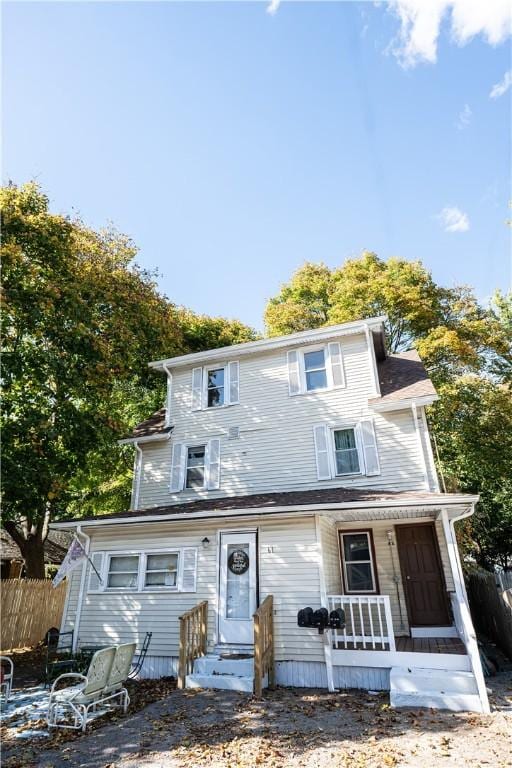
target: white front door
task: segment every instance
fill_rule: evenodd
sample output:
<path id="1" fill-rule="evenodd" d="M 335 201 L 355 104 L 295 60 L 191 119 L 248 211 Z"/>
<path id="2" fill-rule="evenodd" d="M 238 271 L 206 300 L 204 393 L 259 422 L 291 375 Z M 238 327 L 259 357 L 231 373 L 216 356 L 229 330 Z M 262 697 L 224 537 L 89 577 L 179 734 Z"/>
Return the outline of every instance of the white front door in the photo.
<path id="1" fill-rule="evenodd" d="M 220 540 L 220 572 L 219 595 L 219 643 L 242 644 L 253 644 L 253 614 L 256 609 L 256 533 L 239 532 L 241 533 L 221 533 Z"/>

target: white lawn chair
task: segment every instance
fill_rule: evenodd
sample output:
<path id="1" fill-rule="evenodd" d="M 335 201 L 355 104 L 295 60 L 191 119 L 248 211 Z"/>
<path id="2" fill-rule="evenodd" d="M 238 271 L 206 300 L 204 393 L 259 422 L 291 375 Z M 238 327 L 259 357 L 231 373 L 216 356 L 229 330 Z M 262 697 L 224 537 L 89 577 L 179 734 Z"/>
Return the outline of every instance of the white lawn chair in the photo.
<path id="1" fill-rule="evenodd" d="M 7 702 L 11 694 L 13 679 L 13 672 L 14 668 L 12 660 L 8 657 L 4 656 L 0 656 L 1 677 L 0 682 L 0 694 L 5 691 L 5 701 Z M 4 668 L 8 667 L 9 672 Z"/>
<path id="2" fill-rule="evenodd" d="M 53 684 L 50 692 L 47 720 L 49 730 L 58 727 L 85 731 L 90 710 L 95 708 L 103 699 L 103 693 L 109 679 L 117 648 L 114 646 L 96 651 L 92 658 L 86 675 L 75 673 L 66 673 L 58 677 Z M 75 679 L 78 684 L 57 691 L 58 684 L 65 679 Z M 73 719 L 73 725 L 66 722 L 70 714 Z"/>
<path id="3" fill-rule="evenodd" d="M 122 685 L 127 679 L 131 669 L 136 649 L 136 643 L 128 643 L 117 646 L 116 653 L 107 684 L 104 690 L 104 694 L 112 701 L 119 696 L 119 705 L 121 706 L 126 714 L 130 700 L 126 688 Z"/>

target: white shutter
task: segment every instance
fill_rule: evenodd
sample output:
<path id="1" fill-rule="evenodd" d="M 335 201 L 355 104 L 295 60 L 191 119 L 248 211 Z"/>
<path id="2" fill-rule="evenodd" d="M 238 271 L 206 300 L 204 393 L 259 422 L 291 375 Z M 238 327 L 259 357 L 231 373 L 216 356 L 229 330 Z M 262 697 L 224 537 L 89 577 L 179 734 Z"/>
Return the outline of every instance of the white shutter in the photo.
<path id="1" fill-rule="evenodd" d="M 173 444 L 172 455 L 170 491 L 175 493 L 183 490 L 185 469 L 185 446 L 181 443 L 177 442 Z"/>
<path id="2" fill-rule="evenodd" d="M 364 456 L 365 470 L 365 474 L 369 476 L 380 474 L 380 468 L 373 419 L 367 419 L 359 422 L 359 429 Z"/>
<path id="3" fill-rule="evenodd" d="M 185 592 L 195 592 L 196 590 L 197 553 L 197 548 L 183 548 L 182 553 L 183 562 L 182 569 L 182 576 L 181 580 L 180 591 Z"/>
<path id="4" fill-rule="evenodd" d="M 296 395 L 300 393 L 300 383 L 299 360 L 297 350 L 291 350 L 287 352 L 288 370 L 289 392 L 290 395 Z"/>
<path id="5" fill-rule="evenodd" d="M 234 362 L 230 362 L 227 367 L 228 369 L 229 395 L 229 404 L 234 404 L 239 403 L 239 365 L 238 360 Z"/>
<path id="6" fill-rule="evenodd" d="M 214 438 L 209 441 L 207 445 L 205 460 L 206 470 L 207 475 L 206 480 L 206 487 L 210 490 L 218 489 L 220 486 L 220 439 Z"/>
<path id="7" fill-rule="evenodd" d="M 193 368 L 192 375 L 192 410 L 201 410 L 202 406 L 202 377 L 203 371 L 201 367 Z"/>
<path id="8" fill-rule="evenodd" d="M 104 552 L 93 552 L 90 558 L 96 570 L 95 572 L 90 563 L 88 563 L 89 573 L 88 588 L 88 592 L 102 592 L 105 586 L 100 580 L 96 571 L 101 575 L 102 579 L 104 578 L 103 571 Z"/>
<path id="9" fill-rule="evenodd" d="M 345 383 L 341 347 L 338 342 L 332 342 L 328 344 L 328 353 L 330 376 L 330 385 L 333 387 L 344 387 Z"/>
<path id="10" fill-rule="evenodd" d="M 316 457 L 317 473 L 318 480 L 331 479 L 331 474 L 329 456 L 329 448 L 327 427 L 324 425 L 317 425 L 313 427 Z"/>

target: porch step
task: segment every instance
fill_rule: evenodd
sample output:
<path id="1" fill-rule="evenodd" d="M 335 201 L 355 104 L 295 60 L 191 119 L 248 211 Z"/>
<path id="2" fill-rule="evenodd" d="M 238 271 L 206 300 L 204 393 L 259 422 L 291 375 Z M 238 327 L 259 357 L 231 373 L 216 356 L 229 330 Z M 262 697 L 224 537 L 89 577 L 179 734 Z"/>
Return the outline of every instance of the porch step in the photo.
<path id="1" fill-rule="evenodd" d="M 390 702 L 393 707 L 424 707 L 457 711 L 470 711 L 481 712 L 482 708 L 475 679 L 473 673 L 443 669 L 432 669 L 401 667 L 392 667 L 390 673 Z"/>
<path id="2" fill-rule="evenodd" d="M 232 690 L 252 693 L 254 682 L 254 659 L 221 658 L 220 654 L 211 654 L 195 660 L 192 674 L 186 676 L 186 688 L 203 688 Z"/>

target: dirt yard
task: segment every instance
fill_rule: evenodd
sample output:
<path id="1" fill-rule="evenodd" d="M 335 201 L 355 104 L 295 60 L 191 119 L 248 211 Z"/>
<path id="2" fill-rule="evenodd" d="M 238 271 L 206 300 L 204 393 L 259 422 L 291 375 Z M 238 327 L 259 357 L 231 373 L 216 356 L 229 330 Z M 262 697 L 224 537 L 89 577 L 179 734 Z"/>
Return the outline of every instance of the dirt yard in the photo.
<path id="1" fill-rule="evenodd" d="M 316 768 L 426 768 L 479 767 L 502 768 L 512 765 L 512 673 L 506 672 L 491 680 L 493 713 L 489 716 L 418 710 L 391 710 L 385 694 L 373 695 L 358 691 L 335 693 L 298 689 L 281 689 L 267 693 L 261 702 L 244 694 L 208 691 L 177 691 L 133 714 L 96 724 L 91 732 L 71 739 L 64 733 L 60 744 L 54 741 L 50 749 L 45 749 L 43 740 L 5 749 L 2 764 L 5 768 L 62 768 L 72 766 L 87 768 L 193 768 L 198 765 L 213 768 L 289 768 L 293 767 Z"/>

